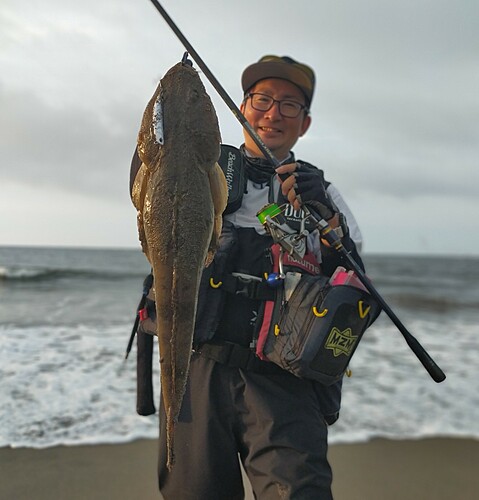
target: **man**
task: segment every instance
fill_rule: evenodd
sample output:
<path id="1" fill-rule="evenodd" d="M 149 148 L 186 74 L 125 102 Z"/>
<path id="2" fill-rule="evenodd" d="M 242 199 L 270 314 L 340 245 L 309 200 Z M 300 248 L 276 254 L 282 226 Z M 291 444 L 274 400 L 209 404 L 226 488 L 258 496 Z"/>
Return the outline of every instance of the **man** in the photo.
<path id="1" fill-rule="evenodd" d="M 264 143 L 282 164 L 275 171 L 247 132 L 241 149 L 223 146 L 222 167 L 226 170 L 226 151 L 236 166 L 235 174 L 229 175 L 230 191 L 236 193 L 225 211 L 222 240 L 213 264 L 205 270 L 198 303 L 197 326 L 187 388 L 175 433 L 176 463 L 170 471 L 166 466 L 166 439 L 164 409 L 160 410 L 159 486 L 165 499 L 185 500 L 244 499 L 240 460 L 243 465 L 257 498 L 262 500 L 277 499 L 327 500 L 331 498 L 331 471 L 327 458 L 327 425 L 334 423 L 339 414 L 341 382 L 327 387 L 310 380 L 301 379 L 257 356 L 258 333 L 265 316 L 264 301 L 273 300 L 263 277 L 272 273 L 272 241 L 256 217 L 258 211 L 271 201 L 290 204 L 288 224 L 296 228 L 303 203 L 338 230 L 344 244 L 361 263 L 355 245 L 360 244 L 361 236 L 355 220 L 336 189 L 324 180 L 322 171 L 305 162 L 296 161 L 291 151 L 297 140 L 307 132 L 311 122 L 309 111 L 314 91 L 315 79 L 312 69 L 288 57 L 266 56 L 245 69 L 242 78 L 244 97 L 240 110 Z M 324 274 L 330 275 L 338 265 L 348 266 L 315 232 L 308 236 L 308 250 Z"/>

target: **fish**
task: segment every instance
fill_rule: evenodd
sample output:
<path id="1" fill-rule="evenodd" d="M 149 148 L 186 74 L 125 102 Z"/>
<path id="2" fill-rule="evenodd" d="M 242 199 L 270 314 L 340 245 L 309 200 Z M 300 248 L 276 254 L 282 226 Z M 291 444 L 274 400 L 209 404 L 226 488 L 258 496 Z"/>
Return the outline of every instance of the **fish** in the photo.
<path id="1" fill-rule="evenodd" d="M 146 107 L 138 134 L 137 149 L 142 163 L 136 176 L 132 191 L 132 199 L 137 211 L 138 231 L 142 249 L 152 267 L 156 307 L 156 331 L 159 343 L 161 384 L 161 391 L 166 415 L 167 465 L 170 470 L 174 463 L 174 429 L 179 415 L 188 377 L 200 280 L 204 268 L 212 262 L 222 229 L 222 214 L 226 206 L 228 191 L 225 177 L 219 165 L 221 138 L 218 120 L 214 106 L 196 70 L 186 63 L 180 62 L 167 71 Z"/>

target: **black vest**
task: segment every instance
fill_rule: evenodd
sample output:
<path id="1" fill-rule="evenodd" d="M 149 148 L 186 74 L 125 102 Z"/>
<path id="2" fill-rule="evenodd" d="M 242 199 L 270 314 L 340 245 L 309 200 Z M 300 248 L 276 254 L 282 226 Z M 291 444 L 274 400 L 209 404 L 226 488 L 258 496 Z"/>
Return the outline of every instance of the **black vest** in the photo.
<path id="1" fill-rule="evenodd" d="M 272 238 L 265 234 L 258 234 L 254 228 L 236 228 L 229 221 L 224 221 L 223 228 L 215 258 L 212 264 L 203 271 L 198 301 L 194 343 L 197 346 L 213 338 L 230 341 L 248 347 L 254 334 L 258 312 L 264 300 L 272 300 L 274 293 L 263 278 L 272 271 L 272 257 L 271 252 Z M 251 169 L 256 167 L 254 163 L 248 164 L 243 151 L 229 145 L 222 145 L 219 163 L 225 175 L 228 187 L 228 202 L 224 214 L 231 214 L 240 208 L 246 188 L 248 178 L 257 181 L 258 177 L 253 179 Z M 273 182 L 269 182 L 275 174 L 272 167 L 268 176 L 268 167 L 261 163 L 259 174 L 270 186 L 269 201 L 284 204 L 286 200 L 280 191 L 273 193 Z M 291 205 L 283 213 L 289 226 L 298 231 L 303 216 L 302 210 L 296 212 Z M 258 280 L 248 280 L 231 274 L 253 275 Z M 316 168 L 316 167 L 301 161 L 302 168 Z M 301 267 L 297 271 L 305 272 Z"/>

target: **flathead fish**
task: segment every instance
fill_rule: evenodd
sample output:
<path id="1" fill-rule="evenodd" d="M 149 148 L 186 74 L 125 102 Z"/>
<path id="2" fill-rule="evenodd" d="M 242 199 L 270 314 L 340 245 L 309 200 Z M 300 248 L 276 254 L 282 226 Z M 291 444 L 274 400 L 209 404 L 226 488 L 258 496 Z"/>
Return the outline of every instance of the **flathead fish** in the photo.
<path id="1" fill-rule="evenodd" d="M 227 185 L 222 171 L 218 164 L 221 138 L 215 110 L 196 70 L 186 64 L 178 63 L 165 74 L 145 110 L 138 137 L 138 153 L 142 163 L 133 186 L 132 199 L 138 211 L 138 229 L 142 248 L 153 270 L 157 316 L 157 334 L 159 341 L 161 380 L 161 389 L 167 420 L 168 468 L 174 464 L 173 436 L 185 389 L 189 369 L 199 285 L 203 268 L 212 261 L 222 226 L 222 215 L 227 201 Z"/>

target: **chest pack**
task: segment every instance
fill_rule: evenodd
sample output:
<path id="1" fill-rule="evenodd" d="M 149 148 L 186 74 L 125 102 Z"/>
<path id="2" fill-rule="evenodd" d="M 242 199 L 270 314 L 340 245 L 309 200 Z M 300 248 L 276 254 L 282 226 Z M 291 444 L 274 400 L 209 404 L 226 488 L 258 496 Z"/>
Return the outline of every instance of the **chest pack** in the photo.
<path id="1" fill-rule="evenodd" d="M 269 321 L 259 334 L 256 354 L 262 359 L 268 360 L 299 377 L 318 381 L 325 385 L 330 385 L 341 379 L 365 331 L 376 319 L 380 311 L 379 305 L 353 271 L 347 271 L 345 267 L 337 266 L 331 276 L 311 272 L 293 273 L 294 280 L 292 285 L 288 285 L 288 273 L 281 272 L 281 263 L 292 256 L 298 260 L 304 255 L 305 249 L 301 242 L 301 234 L 291 234 L 285 224 L 282 210 L 275 204 L 264 206 L 257 216 L 280 250 L 275 252 L 275 265 L 282 275 L 284 286 L 278 288 L 278 295 L 269 308 Z"/>
<path id="2" fill-rule="evenodd" d="M 292 273 L 292 283 L 288 285 L 288 273 L 286 274 L 284 286 L 278 289 L 275 301 L 264 303 L 266 312 L 258 338 L 256 353 L 259 358 L 272 362 L 299 377 L 316 381 L 328 386 L 340 380 L 347 369 L 351 359 L 365 331 L 375 321 L 381 309 L 352 271 L 339 266 L 331 277 L 306 273 Z"/>

